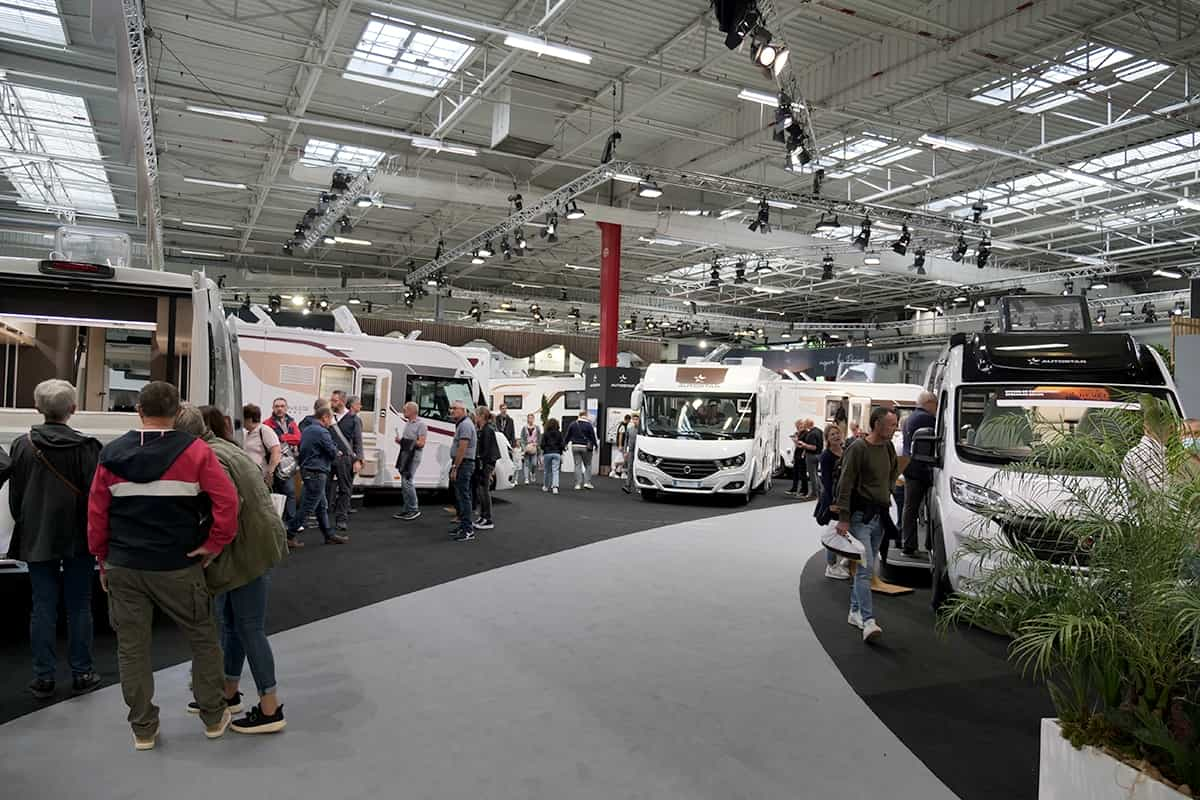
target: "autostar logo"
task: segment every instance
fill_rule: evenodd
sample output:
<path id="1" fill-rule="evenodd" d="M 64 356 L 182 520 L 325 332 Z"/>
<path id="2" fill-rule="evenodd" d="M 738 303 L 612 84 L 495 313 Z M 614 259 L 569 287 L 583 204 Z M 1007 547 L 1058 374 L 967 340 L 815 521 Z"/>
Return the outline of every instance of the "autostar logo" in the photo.
<path id="1" fill-rule="evenodd" d="M 681 367 L 676 369 L 676 382 L 680 384 L 706 385 L 711 384 L 721 384 L 725 379 L 727 368 L 701 368 L 693 367 L 689 368 Z"/>
<path id="2" fill-rule="evenodd" d="M 1027 363 L 1031 366 L 1086 366 L 1088 362 L 1084 359 L 1068 358 L 1046 358 L 1033 356 L 1027 359 Z"/>

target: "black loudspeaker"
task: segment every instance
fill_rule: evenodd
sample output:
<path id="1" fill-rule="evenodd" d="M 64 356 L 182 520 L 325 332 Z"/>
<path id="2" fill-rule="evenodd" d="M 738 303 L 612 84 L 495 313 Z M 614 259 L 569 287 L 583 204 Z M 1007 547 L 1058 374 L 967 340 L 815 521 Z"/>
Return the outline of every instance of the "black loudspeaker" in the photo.
<path id="1" fill-rule="evenodd" d="M 1195 277 L 1190 280 L 1190 286 L 1191 290 L 1190 295 L 1191 302 L 1190 307 L 1190 316 L 1193 318 L 1200 318 L 1200 278 Z"/>

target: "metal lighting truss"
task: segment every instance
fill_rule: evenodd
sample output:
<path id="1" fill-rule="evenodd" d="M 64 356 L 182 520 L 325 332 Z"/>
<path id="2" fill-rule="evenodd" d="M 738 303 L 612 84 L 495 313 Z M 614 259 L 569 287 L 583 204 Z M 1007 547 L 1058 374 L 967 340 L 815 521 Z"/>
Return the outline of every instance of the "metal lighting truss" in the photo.
<path id="1" fill-rule="evenodd" d="M 356 177 L 347 189 L 339 195 L 327 208 L 325 213 L 319 217 L 308 231 L 301 243 L 301 249 L 307 253 L 329 230 L 357 198 L 368 194 L 368 188 L 373 177 L 371 171 L 363 170 Z"/>
<path id="2" fill-rule="evenodd" d="M 789 48 L 789 58 L 776 77 L 780 90 L 793 101 L 793 112 L 798 114 L 807 135 L 813 170 L 820 167 L 820 150 L 812 120 L 810 108 L 800 89 Z M 784 20 L 776 11 L 773 0 L 756 0 L 763 26 L 772 33 L 772 42 L 781 47 L 788 47 L 783 37 Z"/>
<path id="3" fill-rule="evenodd" d="M 147 258 L 150 269 L 163 270 L 164 262 L 161 204 L 158 181 L 159 173 L 144 32 L 145 24 L 140 0 L 122 0 L 122 4 L 137 108 L 143 168 L 147 191 L 146 204 Z"/>

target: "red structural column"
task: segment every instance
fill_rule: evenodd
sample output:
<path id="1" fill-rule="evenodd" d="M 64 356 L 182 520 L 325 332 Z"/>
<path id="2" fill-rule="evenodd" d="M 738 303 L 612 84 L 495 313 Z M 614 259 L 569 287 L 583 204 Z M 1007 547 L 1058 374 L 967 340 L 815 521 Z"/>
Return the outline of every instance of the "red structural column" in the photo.
<path id="1" fill-rule="evenodd" d="M 617 363 L 617 337 L 619 322 L 621 227 L 618 223 L 598 222 L 601 233 L 600 317 L 600 338 L 598 367 L 615 367 Z"/>

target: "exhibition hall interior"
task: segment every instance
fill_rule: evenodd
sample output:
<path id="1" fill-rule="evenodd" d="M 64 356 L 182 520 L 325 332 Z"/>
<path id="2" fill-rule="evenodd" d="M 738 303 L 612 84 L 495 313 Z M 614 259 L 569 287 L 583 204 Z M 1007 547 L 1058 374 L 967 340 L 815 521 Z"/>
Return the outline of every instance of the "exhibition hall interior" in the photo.
<path id="1" fill-rule="evenodd" d="M 1200 75 L 1200 0 L 72 0 L 0 0 L 0 788 L 12 799 L 300 798 L 1154 800 L 1200 797 Z"/>

